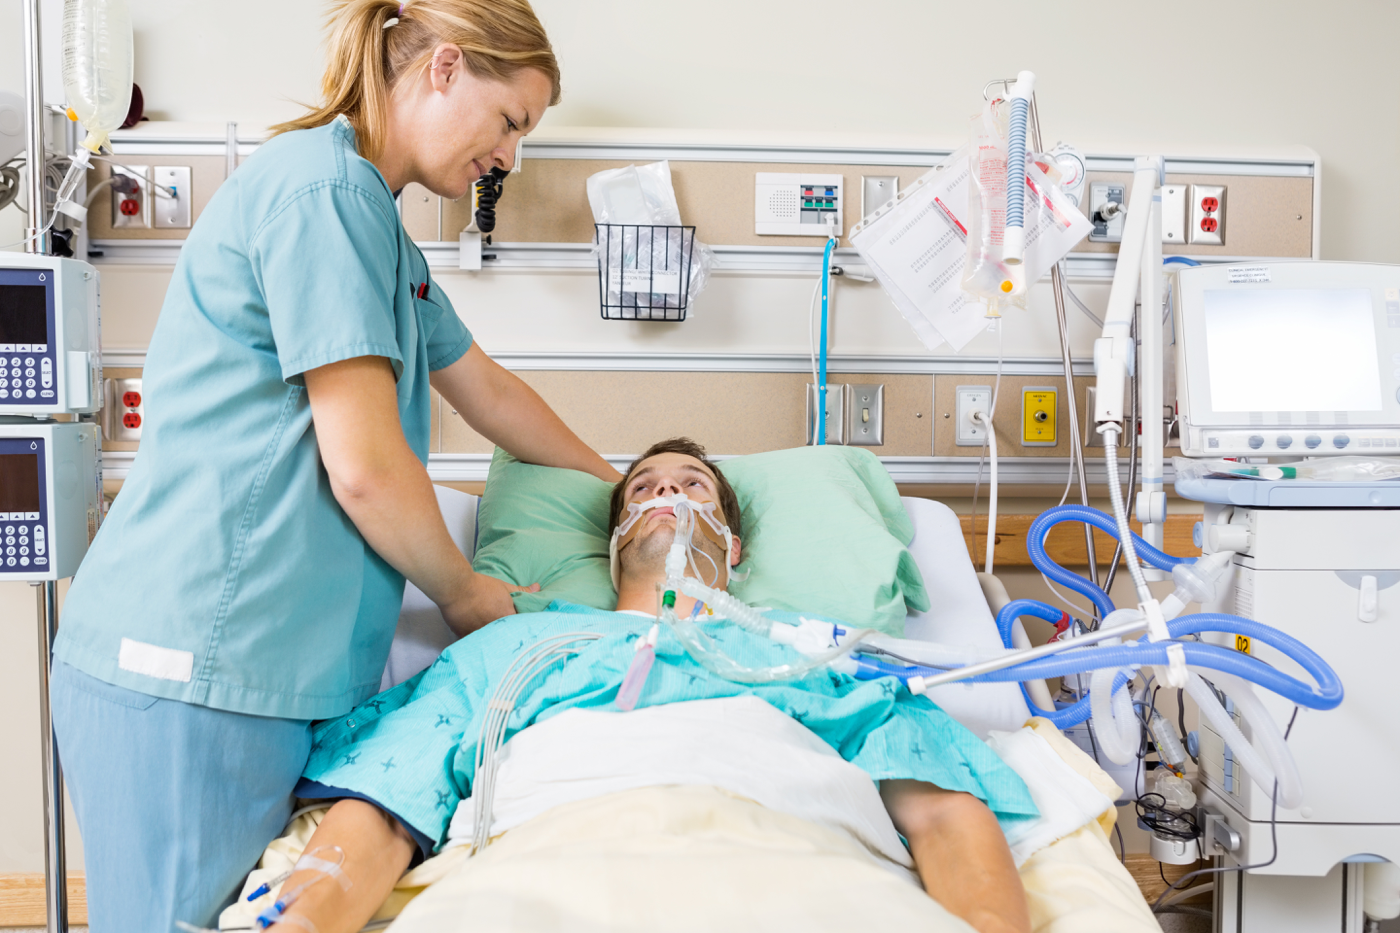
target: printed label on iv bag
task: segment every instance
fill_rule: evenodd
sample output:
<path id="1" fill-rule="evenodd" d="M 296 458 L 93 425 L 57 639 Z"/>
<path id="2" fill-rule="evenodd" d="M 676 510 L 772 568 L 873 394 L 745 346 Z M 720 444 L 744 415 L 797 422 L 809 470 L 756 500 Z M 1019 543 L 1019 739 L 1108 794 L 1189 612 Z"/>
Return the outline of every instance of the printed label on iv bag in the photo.
<path id="1" fill-rule="evenodd" d="M 1253 266 L 1249 267 L 1233 268 L 1228 271 L 1228 281 L 1233 284 L 1271 283 L 1270 267 L 1264 266 Z"/>
<path id="2" fill-rule="evenodd" d="M 677 271 L 625 269 L 621 273 L 621 292 L 664 294 L 675 295 L 680 293 L 680 275 Z M 618 276 L 614 273 L 611 284 L 612 290 L 617 291 Z"/>

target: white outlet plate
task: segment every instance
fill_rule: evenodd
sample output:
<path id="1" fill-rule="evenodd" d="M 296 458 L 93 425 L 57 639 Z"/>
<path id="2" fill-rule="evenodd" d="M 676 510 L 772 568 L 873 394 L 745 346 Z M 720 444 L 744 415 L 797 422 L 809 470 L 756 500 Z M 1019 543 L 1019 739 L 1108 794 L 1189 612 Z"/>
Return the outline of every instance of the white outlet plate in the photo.
<path id="1" fill-rule="evenodd" d="M 112 225 L 113 229 L 132 228 L 149 228 L 151 224 L 151 205 L 150 190 L 147 182 L 149 167 L 144 165 L 135 165 L 121 166 L 111 165 L 112 175 L 123 175 L 137 179 L 140 184 L 139 190 L 132 196 L 140 202 L 140 209 L 135 215 L 126 215 L 121 212 L 121 204 L 128 196 L 113 189 L 111 193 L 112 215 Z"/>
<path id="2" fill-rule="evenodd" d="M 755 174 L 755 231 L 756 235 L 827 236 L 829 231 L 839 237 L 843 232 L 844 176 L 838 174 L 774 173 L 759 173 Z"/>
<path id="3" fill-rule="evenodd" d="M 826 396 L 825 427 L 825 443 L 829 445 L 845 445 L 845 386 L 841 384 L 828 384 Z M 818 407 L 818 389 L 815 384 L 806 383 L 806 443 L 810 446 L 815 443 L 816 429 L 814 414 Z"/>
<path id="4" fill-rule="evenodd" d="M 1162 241 L 1163 245 L 1181 245 L 1186 243 L 1186 221 L 1189 186 L 1184 184 L 1167 184 L 1161 188 L 1161 209 Z"/>
<path id="5" fill-rule="evenodd" d="M 163 229 L 187 229 L 191 227 L 191 202 L 192 198 L 191 169 L 187 166 L 155 166 L 153 180 L 157 187 L 153 192 L 155 227 Z M 173 198 L 162 189 L 168 189 L 174 192 Z"/>
<path id="6" fill-rule="evenodd" d="M 975 410 L 990 411 L 992 397 L 992 387 L 987 385 L 962 385 L 956 387 L 956 446 L 981 446 L 986 442 L 987 434 L 986 427 L 980 423 L 972 421 L 971 415 Z"/>

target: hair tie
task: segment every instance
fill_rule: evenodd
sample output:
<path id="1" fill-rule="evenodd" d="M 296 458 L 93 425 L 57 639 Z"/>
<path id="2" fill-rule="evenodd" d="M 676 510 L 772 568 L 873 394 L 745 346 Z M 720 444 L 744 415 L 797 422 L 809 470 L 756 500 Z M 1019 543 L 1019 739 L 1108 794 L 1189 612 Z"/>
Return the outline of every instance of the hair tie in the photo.
<path id="1" fill-rule="evenodd" d="M 388 19 L 383 25 L 381 29 L 387 29 L 399 23 L 404 11 L 407 0 L 399 4 L 397 15 Z"/>

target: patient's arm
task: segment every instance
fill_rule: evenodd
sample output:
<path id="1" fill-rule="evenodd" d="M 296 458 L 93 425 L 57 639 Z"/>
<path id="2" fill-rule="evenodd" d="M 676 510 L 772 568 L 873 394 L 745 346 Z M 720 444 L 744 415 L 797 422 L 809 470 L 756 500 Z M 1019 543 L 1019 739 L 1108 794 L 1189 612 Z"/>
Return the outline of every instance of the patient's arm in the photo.
<path id="1" fill-rule="evenodd" d="M 332 878 L 324 879 L 307 890 L 287 912 L 288 916 L 300 916 L 312 922 L 313 928 L 286 919 L 269 928 L 276 933 L 291 933 L 313 929 L 319 933 L 352 933 L 361 929 L 383 903 L 408 866 L 416 844 L 394 817 L 370 803 L 359 800 L 342 800 L 333 805 L 307 844 L 307 853 L 318 847 L 338 846 L 344 853 L 343 871 L 352 885 L 347 892 Z M 289 892 L 304 882 L 321 876 L 310 870 L 295 872 L 283 885 L 280 891 Z M 335 862 L 333 853 L 322 851 L 316 856 Z"/>
<path id="2" fill-rule="evenodd" d="M 1031 928 L 1025 893 L 1003 833 L 989 807 L 970 794 L 945 790 L 929 783 L 911 780 L 882 780 L 880 792 L 895 827 L 907 839 L 915 865 L 926 891 L 950 912 L 968 922 L 981 933 L 1029 933 Z"/>

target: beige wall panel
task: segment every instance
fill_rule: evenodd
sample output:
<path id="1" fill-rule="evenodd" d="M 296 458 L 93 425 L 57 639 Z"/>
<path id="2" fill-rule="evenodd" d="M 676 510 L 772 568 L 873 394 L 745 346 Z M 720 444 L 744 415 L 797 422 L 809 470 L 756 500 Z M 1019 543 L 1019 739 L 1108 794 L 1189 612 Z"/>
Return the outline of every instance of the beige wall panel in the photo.
<path id="1" fill-rule="evenodd" d="M 1168 255 L 1212 255 L 1310 258 L 1312 253 L 1313 207 L 1313 179 L 1308 177 L 1168 174 L 1168 182 L 1186 184 L 1221 185 L 1227 188 L 1225 199 L 1225 242 L 1222 246 L 1187 245 L 1168 247 Z M 1075 248 L 1076 252 L 1099 253 L 1117 253 L 1119 244 L 1095 242 L 1085 239 Z M 1132 175 L 1125 173 L 1088 172 L 1087 185 L 1098 181 L 1131 184 Z M 1085 204 L 1087 208 L 1089 191 L 1086 185 Z"/>
<path id="2" fill-rule="evenodd" d="M 1041 457 L 1066 458 L 1070 456 L 1068 402 L 1064 395 L 1064 377 L 1002 375 L 996 412 L 993 418 L 1001 457 Z M 934 400 L 935 434 L 933 440 L 934 456 L 977 458 L 983 454 L 982 447 L 956 446 L 956 388 L 961 385 L 996 385 L 996 377 L 994 373 L 982 375 L 938 375 L 934 377 Z M 1055 447 L 1027 447 L 1022 445 L 1022 389 L 1026 386 L 1053 386 L 1059 391 L 1058 410 L 1057 443 Z M 1086 402 L 1086 390 L 1093 380 L 1087 377 L 1076 378 L 1076 403 L 1082 435 Z"/>
<path id="3" fill-rule="evenodd" d="M 845 177 L 844 227 L 847 232 L 860 218 L 861 175 L 898 175 L 901 189 L 926 172 L 928 167 L 910 166 L 889 167 L 778 163 L 687 162 L 671 161 L 672 178 L 683 222 L 696 227 L 696 235 L 702 242 L 727 245 L 820 246 L 821 237 L 759 236 L 754 233 L 754 174 L 760 172 L 840 173 Z M 587 200 L 586 178 L 597 172 L 630 164 L 626 162 L 604 160 L 526 159 L 521 173 L 508 176 L 493 238 L 498 242 L 591 242 L 594 219 Z M 470 220 L 470 199 L 443 203 L 443 235 L 453 241 Z"/>
<path id="4" fill-rule="evenodd" d="M 102 345 L 104 350 L 125 349 L 147 349 L 173 274 L 172 266 L 99 265 L 102 312 Z"/>
<path id="5" fill-rule="evenodd" d="M 444 405 L 440 395 L 434 390 L 430 390 L 430 434 L 429 453 L 437 453 L 441 451 L 441 437 L 442 415 Z"/>
<path id="6" fill-rule="evenodd" d="M 811 377 L 796 373 L 594 372 L 519 372 L 586 443 L 605 454 L 635 454 L 661 439 L 676 435 L 689 435 L 716 454 L 744 454 L 801 446 L 805 440 L 805 387 Z M 883 383 L 885 387 L 886 445 L 868 448 L 879 456 L 926 456 L 931 442 L 929 410 L 931 376 L 841 374 L 842 383 Z M 494 447 L 443 406 L 440 450 L 444 453 L 489 453 Z"/>
<path id="7" fill-rule="evenodd" d="M 411 183 L 404 188 L 400 198 L 402 223 L 412 239 L 419 242 L 431 242 L 440 240 L 439 219 L 439 197 L 418 183 Z M 456 239 L 455 232 L 451 239 Z"/>
<path id="8" fill-rule="evenodd" d="M 224 156 L 178 155 L 131 155 L 118 157 L 126 164 L 145 165 L 152 169 L 158 166 L 190 166 L 193 197 L 191 207 L 192 223 L 196 221 L 225 177 L 226 162 Z M 183 239 L 190 233 L 188 229 L 121 228 L 113 230 L 110 189 L 105 186 L 92 203 L 86 223 L 90 239 Z M 89 170 L 87 179 L 88 191 L 111 176 L 111 165 L 105 162 L 96 162 L 93 169 Z"/>

